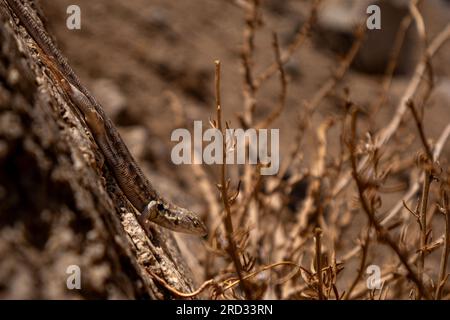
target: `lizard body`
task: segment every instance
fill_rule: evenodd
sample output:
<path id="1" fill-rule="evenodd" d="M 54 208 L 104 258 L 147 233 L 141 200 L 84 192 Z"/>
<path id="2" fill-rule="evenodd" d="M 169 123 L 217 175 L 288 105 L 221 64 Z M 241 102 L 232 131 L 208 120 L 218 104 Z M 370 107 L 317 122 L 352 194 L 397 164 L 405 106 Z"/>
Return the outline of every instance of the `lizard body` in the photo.
<path id="1" fill-rule="evenodd" d="M 207 234 L 207 228 L 199 218 L 191 211 L 171 203 L 162 198 L 153 187 L 149 180 L 145 176 L 125 144 L 110 118 L 105 113 L 102 107 L 90 93 L 81 83 L 79 79 L 64 57 L 53 43 L 50 37 L 46 32 L 36 21 L 19 0 L 3 0 L 8 4 L 43 53 L 41 57 L 57 79 L 66 94 L 83 115 L 86 123 L 94 137 L 115 177 L 118 184 L 129 201 L 141 214 L 139 218 L 140 223 L 145 225 L 145 221 L 149 220 L 174 231 L 203 236 Z"/>

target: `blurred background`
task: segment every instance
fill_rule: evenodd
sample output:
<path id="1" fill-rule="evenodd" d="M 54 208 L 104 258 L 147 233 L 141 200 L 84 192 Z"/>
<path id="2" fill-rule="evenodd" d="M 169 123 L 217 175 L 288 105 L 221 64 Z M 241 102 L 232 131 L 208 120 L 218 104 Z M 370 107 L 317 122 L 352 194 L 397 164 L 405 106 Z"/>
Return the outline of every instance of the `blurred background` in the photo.
<path id="1" fill-rule="evenodd" d="M 154 170 L 175 180 L 190 168 L 172 165 L 169 158 L 171 148 L 170 135 L 178 123 L 171 107 L 175 102 L 182 106 L 191 126 L 194 120 L 201 120 L 205 123 L 215 114 L 214 97 L 214 60 L 219 59 L 222 64 L 222 102 L 226 118 L 239 128 L 236 115 L 244 110 L 242 53 L 247 13 L 245 7 L 253 1 L 225 0 L 163 1 L 152 0 L 114 1 L 78 1 L 82 14 L 82 30 L 69 30 L 65 27 L 66 9 L 72 3 L 68 0 L 41 1 L 48 19 L 47 23 L 61 48 L 83 80 L 99 99 L 122 132 L 135 155 L 149 163 Z M 292 139 L 291 128 L 295 127 L 304 102 L 310 100 L 335 71 L 352 44 L 355 26 L 366 18 L 365 10 L 370 3 L 378 3 L 381 7 L 382 29 L 369 32 L 350 69 L 338 84 L 335 92 L 322 101 L 313 118 L 318 124 L 323 118 L 343 113 L 335 98 L 349 87 L 352 100 L 363 109 L 373 105 L 380 92 L 380 86 L 393 50 L 397 30 L 403 17 L 408 14 L 407 1 L 371 1 L 323 0 L 319 7 L 317 21 L 312 28 L 311 34 L 292 55 L 284 67 L 289 81 L 285 108 L 273 127 L 281 130 L 282 154 L 286 154 L 287 146 Z M 257 29 L 254 39 L 254 53 L 251 64 L 256 75 L 275 62 L 271 33 L 277 33 L 281 50 L 287 49 L 309 18 L 313 1 L 292 1 L 260 0 L 259 4 Z M 377 114 L 370 114 L 376 128 L 382 127 L 391 117 L 393 109 L 408 82 L 423 49 L 413 25 L 407 31 L 386 103 Z M 437 136 L 448 122 L 447 111 L 450 66 L 448 60 L 450 50 L 447 44 L 433 61 L 438 79 L 435 96 L 439 100 L 431 105 L 427 116 L 437 115 L 428 129 L 431 136 Z M 420 6 L 429 40 L 448 23 L 450 16 L 448 0 L 426 0 Z M 265 82 L 257 93 L 256 119 L 261 119 L 272 110 L 278 99 L 280 88 L 276 74 Z M 311 139 L 304 138 L 305 148 L 311 147 Z M 309 152 L 305 152 L 305 160 L 309 159 Z"/>

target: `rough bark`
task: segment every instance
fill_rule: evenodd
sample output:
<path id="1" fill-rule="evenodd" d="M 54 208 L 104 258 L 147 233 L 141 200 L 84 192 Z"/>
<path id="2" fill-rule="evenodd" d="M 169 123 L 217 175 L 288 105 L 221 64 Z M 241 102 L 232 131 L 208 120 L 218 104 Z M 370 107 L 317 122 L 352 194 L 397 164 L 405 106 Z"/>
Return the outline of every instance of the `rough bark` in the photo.
<path id="1" fill-rule="evenodd" d="M 185 292 L 192 291 L 192 274 L 185 264 L 172 233 L 152 225 L 148 237 L 136 221 L 133 209 L 127 201 L 108 169 L 100 152 L 80 115 L 50 76 L 45 66 L 39 59 L 34 42 L 8 9 L 4 2 L 0 1 L 0 223 L 0 298 L 78 298 L 82 299 L 99 298 L 148 298 L 152 299 L 173 298 L 169 292 L 153 281 L 147 270 L 153 271 L 174 287 Z M 81 290 L 68 290 L 66 283 L 69 276 L 66 272 L 69 265 L 78 265 L 81 271 Z"/>

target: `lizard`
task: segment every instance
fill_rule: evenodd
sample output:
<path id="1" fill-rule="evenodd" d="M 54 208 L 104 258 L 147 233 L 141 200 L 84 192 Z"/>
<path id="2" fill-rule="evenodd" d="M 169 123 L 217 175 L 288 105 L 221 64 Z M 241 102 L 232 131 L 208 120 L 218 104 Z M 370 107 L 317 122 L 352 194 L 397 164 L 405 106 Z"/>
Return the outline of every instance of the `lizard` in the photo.
<path id="1" fill-rule="evenodd" d="M 150 221 L 170 230 L 204 237 L 207 233 L 207 227 L 195 213 L 170 202 L 166 200 L 158 193 L 144 174 L 131 154 L 112 121 L 106 114 L 100 104 L 81 82 L 69 64 L 45 30 L 33 17 L 19 0 L 2 0 L 8 4 L 11 10 L 18 18 L 37 45 L 42 60 L 61 86 L 64 92 L 83 116 L 84 120 L 100 149 L 120 188 L 133 207 L 141 213 L 137 218 L 146 231 L 146 222 Z"/>

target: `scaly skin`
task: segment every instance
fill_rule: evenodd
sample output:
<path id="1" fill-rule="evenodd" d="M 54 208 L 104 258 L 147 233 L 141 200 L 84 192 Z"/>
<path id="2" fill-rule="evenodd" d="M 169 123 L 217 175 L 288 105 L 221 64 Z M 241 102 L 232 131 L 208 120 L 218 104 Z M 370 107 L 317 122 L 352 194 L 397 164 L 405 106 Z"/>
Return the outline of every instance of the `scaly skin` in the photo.
<path id="1" fill-rule="evenodd" d="M 147 220 L 154 222 L 163 227 L 179 232 L 202 236 L 207 235 L 207 229 L 203 222 L 193 212 L 175 205 L 167 201 L 160 196 L 143 173 L 135 160 L 130 153 L 113 123 L 105 113 L 102 107 L 82 84 L 72 69 L 46 32 L 34 19 L 19 0 L 3 0 L 9 5 L 13 13 L 18 17 L 25 28 L 35 41 L 42 52 L 41 57 L 51 71 L 73 103 L 83 115 L 87 124 L 103 154 L 121 189 L 133 206 L 142 214 L 138 218 L 143 226 Z"/>

